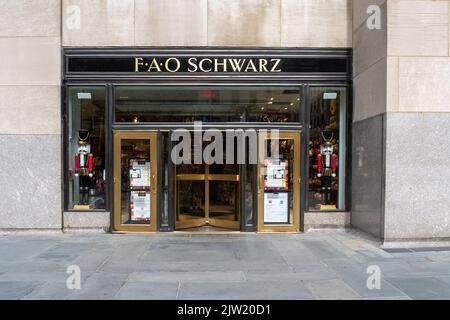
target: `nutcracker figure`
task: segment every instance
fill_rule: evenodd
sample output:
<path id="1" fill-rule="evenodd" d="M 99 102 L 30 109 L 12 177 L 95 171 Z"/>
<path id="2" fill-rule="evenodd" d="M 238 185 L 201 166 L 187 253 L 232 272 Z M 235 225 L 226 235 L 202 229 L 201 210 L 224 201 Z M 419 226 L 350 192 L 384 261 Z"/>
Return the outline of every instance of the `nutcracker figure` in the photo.
<path id="1" fill-rule="evenodd" d="M 321 180 L 321 190 L 323 199 L 322 199 L 325 205 L 332 205 L 331 195 L 332 185 L 332 178 L 336 177 L 337 158 L 334 153 L 332 139 L 333 141 L 333 132 L 325 131 L 321 133 L 323 139 L 323 143 L 320 148 L 320 151 L 317 157 L 317 175 Z"/>
<path id="2" fill-rule="evenodd" d="M 78 136 L 78 147 L 77 152 L 74 157 L 75 171 L 75 176 L 79 178 L 79 194 L 80 196 L 79 205 L 88 205 L 89 191 L 90 186 L 93 175 L 93 155 L 91 152 L 91 146 L 88 141 L 89 137 L 89 130 L 80 130 Z"/>

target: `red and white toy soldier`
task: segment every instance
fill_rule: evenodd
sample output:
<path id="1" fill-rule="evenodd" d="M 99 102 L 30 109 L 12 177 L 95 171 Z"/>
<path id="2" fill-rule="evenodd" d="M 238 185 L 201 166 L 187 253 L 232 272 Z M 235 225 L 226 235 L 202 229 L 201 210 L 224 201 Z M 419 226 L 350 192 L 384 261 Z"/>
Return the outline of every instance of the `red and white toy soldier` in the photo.
<path id="1" fill-rule="evenodd" d="M 91 180 L 93 176 L 93 155 L 91 152 L 91 146 L 88 141 L 89 137 L 89 130 L 80 130 L 78 136 L 78 147 L 77 152 L 74 157 L 75 169 L 75 176 L 79 178 L 79 190 L 80 198 L 79 205 L 88 205 L 89 188 L 91 184 Z"/>
<path id="2" fill-rule="evenodd" d="M 334 153 L 332 139 L 333 141 L 333 132 L 326 131 L 322 133 L 323 143 L 320 148 L 320 152 L 317 157 L 317 175 L 321 180 L 321 187 L 324 205 L 332 205 L 331 195 L 332 185 L 332 178 L 336 177 L 337 159 L 336 155 Z"/>

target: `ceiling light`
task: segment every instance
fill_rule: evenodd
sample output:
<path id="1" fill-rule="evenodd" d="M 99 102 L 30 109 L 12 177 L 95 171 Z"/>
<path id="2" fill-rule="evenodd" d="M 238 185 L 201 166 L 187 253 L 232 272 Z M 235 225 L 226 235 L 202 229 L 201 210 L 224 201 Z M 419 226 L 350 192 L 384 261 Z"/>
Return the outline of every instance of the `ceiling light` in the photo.
<path id="1" fill-rule="evenodd" d="M 337 93 L 327 93 L 325 92 L 323 96 L 323 99 L 326 100 L 333 100 L 337 99 Z"/>
<path id="2" fill-rule="evenodd" d="M 83 93 L 84 92 L 79 92 L 78 94 L 77 92 L 78 99 L 81 100 L 90 100 L 92 98 L 91 93 L 87 92 Z"/>

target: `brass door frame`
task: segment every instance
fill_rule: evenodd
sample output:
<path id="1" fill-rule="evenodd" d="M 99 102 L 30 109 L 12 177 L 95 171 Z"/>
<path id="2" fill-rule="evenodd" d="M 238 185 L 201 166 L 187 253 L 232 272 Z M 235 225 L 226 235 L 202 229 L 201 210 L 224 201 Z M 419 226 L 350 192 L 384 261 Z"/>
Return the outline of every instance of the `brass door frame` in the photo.
<path id="1" fill-rule="evenodd" d="M 240 203 L 236 204 L 236 207 L 238 219 L 237 221 L 232 221 L 221 219 L 209 218 L 210 209 L 209 192 L 209 181 L 229 181 L 240 182 L 240 174 L 235 175 L 233 174 L 209 174 L 209 166 L 205 164 L 205 173 L 197 174 L 176 174 L 176 183 L 179 181 L 204 181 L 205 185 L 205 193 L 204 206 L 205 216 L 201 218 L 190 219 L 185 221 L 175 221 L 175 229 L 186 229 L 204 226 L 206 225 L 234 229 L 239 229 L 240 225 Z M 176 198 L 175 196 L 177 215 L 179 214 L 178 191 L 176 189 Z M 238 196 L 241 202 L 240 193 Z M 177 184 L 176 188 L 178 188 Z"/>
<path id="2" fill-rule="evenodd" d="M 158 175 L 157 158 L 157 132 L 154 131 L 148 132 L 124 131 L 114 132 L 114 231 L 133 232 L 153 232 L 157 231 L 157 218 L 158 214 L 157 209 Z M 121 223 L 121 141 L 124 139 L 136 139 L 150 140 L 150 168 L 151 172 L 150 197 L 151 214 L 150 221 L 150 225 L 129 225 Z"/>
<path id="3" fill-rule="evenodd" d="M 261 159 L 261 154 L 264 158 L 264 152 L 260 149 L 265 147 L 264 141 L 271 138 L 270 132 L 259 132 L 258 137 L 258 176 L 257 183 L 258 213 L 257 232 L 277 233 L 286 232 L 300 232 L 300 211 L 301 195 L 300 191 L 301 183 L 300 173 L 301 165 L 300 153 L 301 147 L 301 132 L 296 132 L 278 131 L 277 139 L 292 139 L 294 143 L 293 180 L 293 221 L 289 224 L 264 224 L 264 184 L 263 163 L 264 159 Z"/>

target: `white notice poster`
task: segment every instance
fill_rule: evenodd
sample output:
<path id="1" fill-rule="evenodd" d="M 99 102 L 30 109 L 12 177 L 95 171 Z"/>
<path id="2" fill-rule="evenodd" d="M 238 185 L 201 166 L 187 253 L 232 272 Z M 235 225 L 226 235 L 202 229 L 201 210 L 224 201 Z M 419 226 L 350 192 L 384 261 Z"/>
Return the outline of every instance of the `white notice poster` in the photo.
<path id="1" fill-rule="evenodd" d="M 288 223 L 289 221 L 288 217 L 289 213 L 288 195 L 287 191 L 283 193 L 264 193 L 264 223 Z"/>
<path id="2" fill-rule="evenodd" d="M 131 210 L 131 221 L 150 221 L 150 193 L 146 191 L 131 191 L 131 197 L 130 202 Z"/>
<path id="3" fill-rule="evenodd" d="M 288 169 L 287 162 L 280 162 L 266 161 L 265 166 L 266 173 L 265 174 L 265 190 L 288 190 Z"/>
<path id="4" fill-rule="evenodd" d="M 130 187 L 149 187 L 150 185 L 150 162 L 146 161 L 134 160 L 130 160 Z"/>

